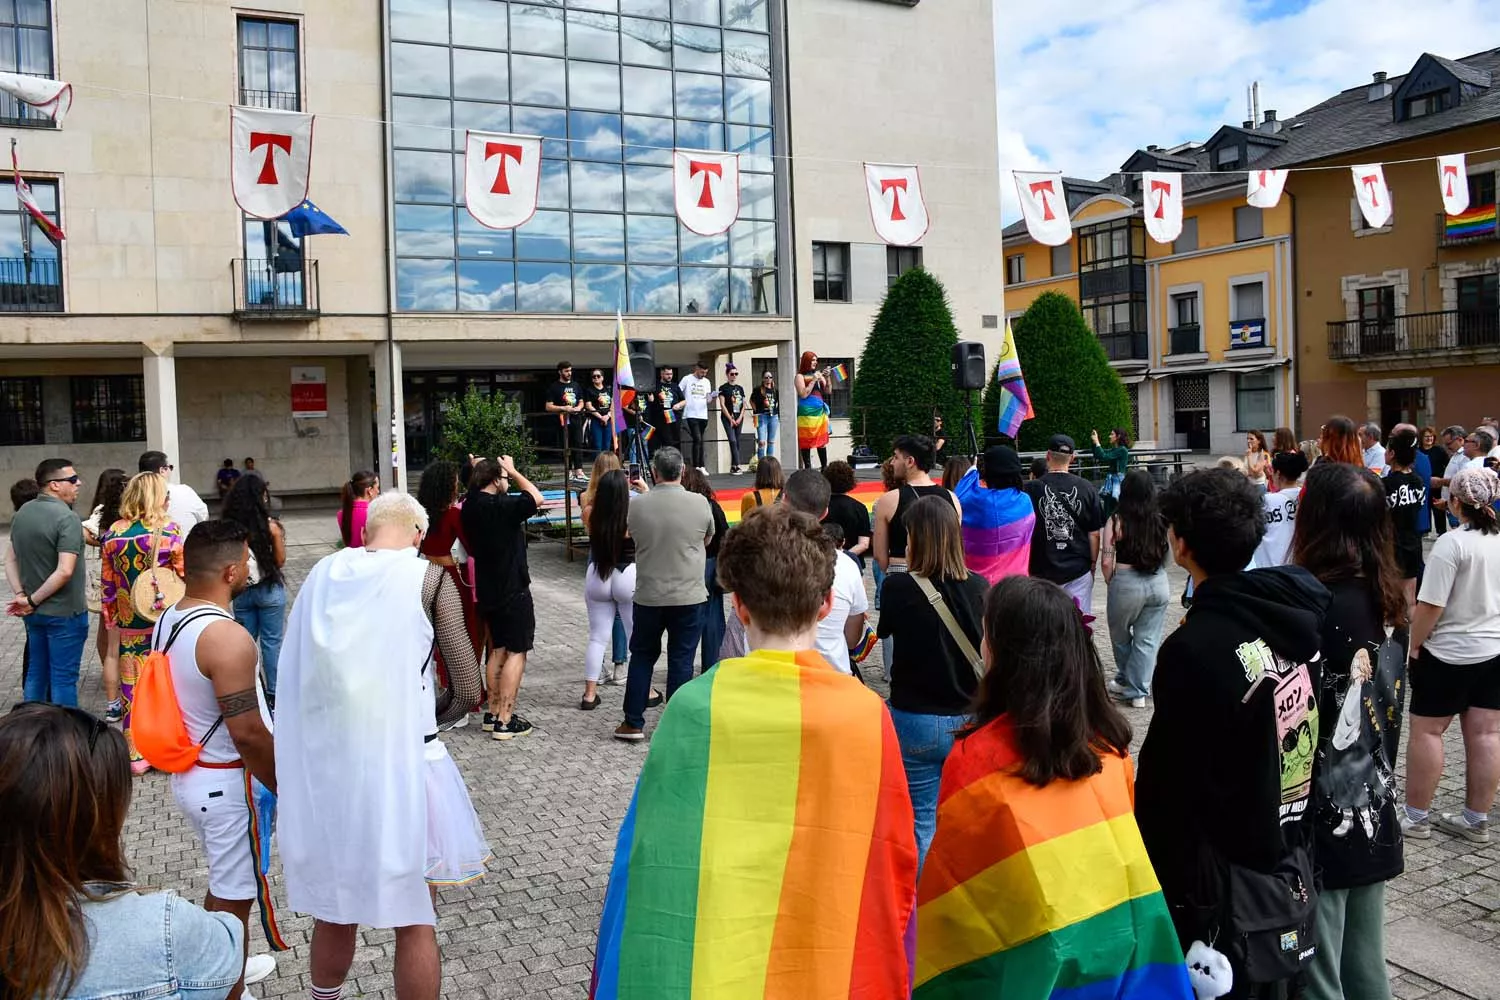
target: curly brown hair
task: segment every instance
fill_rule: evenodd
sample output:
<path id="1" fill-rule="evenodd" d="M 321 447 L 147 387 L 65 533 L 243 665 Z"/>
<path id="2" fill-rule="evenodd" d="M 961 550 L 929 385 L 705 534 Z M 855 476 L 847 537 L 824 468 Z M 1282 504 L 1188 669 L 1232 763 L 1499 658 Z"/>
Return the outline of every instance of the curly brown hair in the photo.
<path id="1" fill-rule="evenodd" d="M 816 518 L 781 504 L 756 509 L 725 535 L 718 558 L 717 571 L 720 584 L 748 609 L 754 624 L 764 632 L 780 635 L 792 634 L 812 626 L 833 585 L 837 549 Z"/>
<path id="2" fill-rule="evenodd" d="M 856 476 L 853 468 L 848 462 L 840 461 L 832 461 L 821 471 L 828 481 L 832 492 L 836 494 L 845 494 L 851 491 L 856 485 Z"/>

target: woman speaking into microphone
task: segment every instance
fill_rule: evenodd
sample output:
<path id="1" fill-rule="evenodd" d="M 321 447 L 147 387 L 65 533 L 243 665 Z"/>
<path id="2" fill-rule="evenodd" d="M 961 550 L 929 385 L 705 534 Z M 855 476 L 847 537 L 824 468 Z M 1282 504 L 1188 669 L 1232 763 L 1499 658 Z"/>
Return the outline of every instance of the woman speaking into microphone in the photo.
<path id="1" fill-rule="evenodd" d="M 827 373 L 818 369 L 818 357 L 815 352 L 805 351 L 801 356 L 798 372 L 793 379 L 797 397 L 797 431 L 800 468 L 811 468 L 811 450 L 818 450 L 820 469 L 827 466 L 827 446 L 829 439 L 829 408 L 825 398 L 830 383 Z"/>

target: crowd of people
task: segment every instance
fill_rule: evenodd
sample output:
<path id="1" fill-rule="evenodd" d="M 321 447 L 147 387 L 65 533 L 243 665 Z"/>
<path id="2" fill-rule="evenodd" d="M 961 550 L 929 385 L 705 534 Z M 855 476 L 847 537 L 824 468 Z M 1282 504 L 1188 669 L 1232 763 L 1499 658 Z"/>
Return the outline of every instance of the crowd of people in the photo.
<path id="1" fill-rule="evenodd" d="M 1031 469 L 1005 444 L 940 464 L 938 442 L 924 433 L 897 437 L 873 506 L 860 502 L 850 464 L 826 461 L 826 373 L 805 355 L 797 375 L 800 469 L 762 453 L 733 528 L 701 463 L 711 404 L 729 431 L 758 409 L 730 372 L 715 390 L 701 367 L 644 395 L 666 418 L 644 469 L 599 437 L 582 503 L 589 555 L 580 596 L 589 620 L 579 710 L 600 709 L 605 687 L 624 682 L 614 740 L 650 744 L 618 843 L 601 920 L 591 996 L 603 1000 L 663 991 L 711 997 L 776 983 L 779 996 L 1010 996 L 1385 997 L 1384 885 L 1403 871 L 1403 841 L 1445 835 L 1485 845 L 1500 772 L 1500 493 L 1495 426 L 1382 429 L 1335 416 L 1301 445 L 1286 428 L 1248 434 L 1246 452 L 1165 482 L 1134 460 L 1127 430 L 1089 435 L 1102 486 L 1075 473 L 1076 441 L 1058 433 Z M 342 546 L 316 564 L 288 606 L 285 535 L 262 476 L 248 469 L 222 484 L 219 517 L 172 477 L 167 455 L 146 452 L 135 475 L 104 471 L 87 522 L 74 513 L 81 478 L 67 459 L 43 461 L 31 488 L 18 483 L 6 572 L 28 637 L 23 706 L 0 719 L 0 811 L 16 819 L 0 844 L 10 962 L 0 972 L 7 998 L 177 987 L 186 995 L 236 998 L 275 969 L 274 956 L 247 954 L 255 904 L 270 949 L 283 948 L 267 881 L 273 815 L 288 905 L 312 917 L 312 1000 L 342 998 L 361 925 L 394 929 L 397 996 L 438 995 L 437 889 L 483 877 L 491 849 L 442 733 L 470 723 L 501 742 L 535 731 L 516 708 L 538 625 L 525 533 L 543 495 L 507 455 L 430 464 L 415 494 L 381 493 L 375 473 L 355 472 L 336 516 Z M 120 841 L 134 773 L 161 768 L 209 866 L 202 908 L 132 885 Z M 98 614 L 105 718 L 78 710 L 78 677 L 91 614 Z M 1462 807 L 1438 809 L 1445 732 L 1458 717 L 1467 759 Z M 555 393 L 559 415 L 598 416 L 603 391 Z M 1182 620 L 1169 630 L 1172 564 L 1188 575 Z M 1103 577 L 1106 636 L 1095 635 L 1095 578 Z M 1403 722 L 1408 730 L 1405 792 L 1395 772 Z M 1138 762 L 1130 754 L 1134 721 L 1147 724 Z"/>

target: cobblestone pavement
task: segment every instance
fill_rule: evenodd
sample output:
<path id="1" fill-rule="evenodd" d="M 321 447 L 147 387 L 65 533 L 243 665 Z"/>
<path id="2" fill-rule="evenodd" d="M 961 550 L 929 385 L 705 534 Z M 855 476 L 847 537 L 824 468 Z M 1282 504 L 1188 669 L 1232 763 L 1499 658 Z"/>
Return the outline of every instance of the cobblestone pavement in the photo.
<path id="1" fill-rule="evenodd" d="M 473 723 L 443 736 L 466 779 L 495 855 L 487 879 L 441 893 L 438 927 L 447 997 L 585 997 L 595 934 L 617 831 L 646 748 L 613 741 L 624 686 L 600 688 L 605 705 L 595 712 L 578 711 L 587 623 L 582 596 L 583 562 L 565 562 L 560 546 L 538 542 L 530 552 L 539 628 L 518 707 L 538 728 L 524 739 L 496 743 Z M 1407 844 L 1406 873 L 1387 886 L 1387 918 L 1393 992 L 1402 999 L 1500 997 L 1500 842 L 1480 848 L 1435 832 L 1432 841 Z M 206 891 L 207 873 L 198 846 L 171 799 L 165 775 L 153 773 L 138 781 L 125 838 L 138 881 L 199 900 Z M 280 927 L 293 950 L 280 956 L 277 974 L 254 988 L 256 997 L 306 996 L 310 920 L 282 910 Z M 289 585 L 295 590 L 317 559 L 333 550 L 335 534 L 331 517 L 298 512 L 287 515 Z M 393 935 L 387 931 L 365 931 L 351 971 L 351 995 L 392 998 Z M 19 620 L 0 617 L 0 694 L 10 703 L 20 698 L 22 630 Z M 1448 741 L 1448 763 L 1437 806 L 1451 810 L 1461 804 L 1464 756 L 1455 725 Z M 99 712 L 103 700 L 91 641 L 80 688 L 85 706 Z M 1105 587 L 1095 587 L 1098 645 L 1107 666 L 1112 664 L 1105 624 Z M 1139 742 L 1149 721 L 1149 709 L 1127 711 Z M 272 873 L 278 899 L 283 899 L 278 864 Z M 1173 593 L 1181 593 L 1183 577 L 1172 569 Z M 255 927 L 256 948 L 265 947 Z"/>

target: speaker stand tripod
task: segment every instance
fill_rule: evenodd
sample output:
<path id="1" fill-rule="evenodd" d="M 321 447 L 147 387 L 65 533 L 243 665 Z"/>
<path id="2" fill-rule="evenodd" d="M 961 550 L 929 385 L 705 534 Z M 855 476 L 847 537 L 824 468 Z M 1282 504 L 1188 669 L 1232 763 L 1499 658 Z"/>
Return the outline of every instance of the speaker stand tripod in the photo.
<path id="1" fill-rule="evenodd" d="M 973 410 L 973 404 L 972 400 L 973 390 L 967 388 L 964 392 L 964 405 L 965 415 L 964 420 L 968 443 L 968 457 L 977 460 L 979 454 L 978 443 L 972 416 Z"/>

